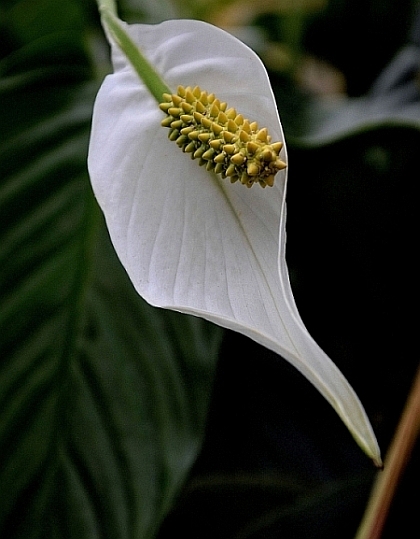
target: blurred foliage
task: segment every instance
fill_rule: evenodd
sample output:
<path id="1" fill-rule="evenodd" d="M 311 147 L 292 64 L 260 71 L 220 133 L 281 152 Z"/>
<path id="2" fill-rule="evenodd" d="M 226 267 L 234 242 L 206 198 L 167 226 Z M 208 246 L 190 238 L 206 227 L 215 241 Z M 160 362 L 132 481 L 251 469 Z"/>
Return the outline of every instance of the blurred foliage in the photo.
<path id="1" fill-rule="evenodd" d="M 111 247 L 87 178 L 86 157 L 93 101 L 104 73 L 111 68 L 94 0 L 0 0 L 0 208 L 2 219 L 0 250 L 0 350 L 0 537 L 11 538 L 160 538 L 180 533 L 186 538 L 353 538 L 367 499 L 374 472 L 332 410 L 306 381 L 282 359 L 237 334 L 222 331 L 197 319 L 150 308 L 135 294 Z M 388 447 L 419 359 L 412 351 L 414 331 L 413 302 L 417 270 L 414 248 L 417 154 L 420 141 L 419 74 L 419 24 L 411 31 L 417 2 L 381 1 L 255 1 L 121 0 L 121 16 L 129 21 L 157 22 L 172 17 L 199 17 L 229 29 L 251 45 L 267 63 L 289 145 L 288 262 L 297 303 L 308 329 L 344 372 L 364 402 L 384 452 Z M 406 536 L 416 523 L 416 488 L 419 469 L 419 449 L 417 445 L 391 511 L 384 539 Z"/>

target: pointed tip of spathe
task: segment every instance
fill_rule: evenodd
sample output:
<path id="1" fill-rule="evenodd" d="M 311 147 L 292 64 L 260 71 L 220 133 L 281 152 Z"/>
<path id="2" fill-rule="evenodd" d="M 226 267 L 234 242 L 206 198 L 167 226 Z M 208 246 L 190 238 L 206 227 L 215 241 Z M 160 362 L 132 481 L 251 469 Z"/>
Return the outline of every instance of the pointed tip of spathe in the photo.
<path id="1" fill-rule="evenodd" d="M 372 458 L 373 465 L 380 471 L 382 471 L 384 468 L 384 464 L 381 458 L 381 457 L 377 458 Z"/>
<path id="2" fill-rule="evenodd" d="M 383 463 L 380 450 L 375 437 L 374 444 L 371 446 L 361 446 L 365 453 L 371 460 L 373 464 L 376 468 L 380 470 L 383 469 Z"/>
<path id="3" fill-rule="evenodd" d="M 383 463 L 379 446 L 375 435 L 367 417 L 365 415 L 365 420 L 368 422 L 364 424 L 364 432 L 362 437 L 361 430 L 357 429 L 357 431 L 352 424 L 351 428 L 347 423 L 347 425 L 354 439 L 359 446 L 365 454 L 372 462 L 374 466 L 378 469 L 383 469 Z"/>
<path id="4" fill-rule="evenodd" d="M 360 445 L 361 448 L 370 459 L 375 468 L 379 469 L 377 470 L 382 470 L 384 466 L 383 463 L 380 450 L 376 442 L 373 447 L 369 447 Z"/>

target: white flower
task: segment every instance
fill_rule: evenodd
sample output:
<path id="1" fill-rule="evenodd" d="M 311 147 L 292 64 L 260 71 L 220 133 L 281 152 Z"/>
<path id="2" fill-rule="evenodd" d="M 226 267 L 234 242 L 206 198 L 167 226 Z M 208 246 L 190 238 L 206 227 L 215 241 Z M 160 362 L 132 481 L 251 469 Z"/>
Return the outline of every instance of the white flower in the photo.
<path id="1" fill-rule="evenodd" d="M 361 403 L 342 374 L 309 335 L 298 313 L 290 287 L 285 259 L 285 201 L 287 169 L 280 170 L 275 177 L 274 186 L 263 189 L 256 185 L 249 189 L 205 169 L 168 138 L 168 130 L 160 125 L 165 115 L 123 54 L 111 39 L 114 73 L 106 77 L 95 103 L 88 164 L 94 192 L 103 211 L 114 247 L 136 290 L 150 304 L 195 315 L 244 334 L 279 354 L 291 363 L 319 390 L 335 409 L 365 452 L 379 465 L 380 458 L 379 448 Z M 248 119 L 267 129 L 273 141 L 285 142 L 272 90 L 264 67 L 258 57 L 245 45 L 227 33 L 206 23 L 190 20 L 171 20 L 158 25 L 122 26 L 174 93 L 179 85 L 196 86 L 213 93 Z M 287 163 L 286 150 L 283 146 L 279 157 Z"/>

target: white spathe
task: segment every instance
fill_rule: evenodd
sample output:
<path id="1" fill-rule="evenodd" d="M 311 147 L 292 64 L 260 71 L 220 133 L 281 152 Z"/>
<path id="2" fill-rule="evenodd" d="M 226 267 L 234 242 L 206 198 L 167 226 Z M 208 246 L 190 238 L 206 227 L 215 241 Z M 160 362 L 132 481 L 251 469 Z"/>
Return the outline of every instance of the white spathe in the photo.
<path id="1" fill-rule="evenodd" d="M 111 43 L 114 73 L 106 77 L 95 102 L 88 163 L 93 189 L 104 214 L 114 247 L 137 291 L 150 304 L 196 315 L 246 335 L 287 359 L 319 390 L 335 409 L 365 452 L 379 465 L 380 459 L 379 449 L 369 421 L 357 396 L 339 370 L 309 335 L 297 311 L 290 287 L 285 259 L 285 200 L 287 169 L 279 172 L 273 188 L 255 185 L 250 189 L 206 171 L 168 139 L 168 130 L 159 124 L 165 116 L 117 46 Z M 179 86 L 198 86 L 225 101 L 245 117 L 268 129 L 273 141 L 285 141 L 276 105 L 265 68 L 257 56 L 244 44 L 224 31 L 205 23 L 191 20 L 171 20 L 158 25 L 125 25 L 126 31 L 173 91 Z M 287 162 L 285 147 L 280 157 Z"/>

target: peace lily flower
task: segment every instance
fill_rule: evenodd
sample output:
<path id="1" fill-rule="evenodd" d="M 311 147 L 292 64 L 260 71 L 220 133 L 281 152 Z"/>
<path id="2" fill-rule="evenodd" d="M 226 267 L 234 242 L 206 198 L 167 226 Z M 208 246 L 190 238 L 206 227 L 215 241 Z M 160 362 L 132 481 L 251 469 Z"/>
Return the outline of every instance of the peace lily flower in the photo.
<path id="1" fill-rule="evenodd" d="M 250 49 L 231 35 L 206 23 L 192 20 L 170 20 L 157 25 L 126 25 L 116 17 L 115 10 L 102 6 L 103 23 L 111 45 L 114 73 L 105 78 L 95 103 L 88 162 L 94 192 L 104 213 L 113 245 L 136 290 L 150 304 L 195 315 L 245 335 L 282 356 L 297 368 L 333 406 L 360 446 L 379 466 L 381 462 L 379 449 L 367 416 L 357 396 L 339 370 L 309 335 L 298 313 L 291 290 L 285 259 L 285 199 L 287 174 L 284 138 L 272 90 L 264 66 Z M 257 151 L 261 165 L 258 171 L 249 165 Z M 265 148 L 258 151 L 254 144 L 257 136 Z"/>

